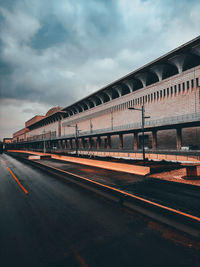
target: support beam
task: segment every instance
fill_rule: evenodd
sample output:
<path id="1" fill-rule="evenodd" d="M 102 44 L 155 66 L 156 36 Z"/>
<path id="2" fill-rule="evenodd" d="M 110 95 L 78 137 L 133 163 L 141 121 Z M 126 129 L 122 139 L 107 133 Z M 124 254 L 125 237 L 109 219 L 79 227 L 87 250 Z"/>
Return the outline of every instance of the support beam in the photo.
<path id="1" fill-rule="evenodd" d="M 158 131 L 154 130 L 152 132 L 152 148 L 153 150 L 157 150 L 157 132 Z"/>
<path id="2" fill-rule="evenodd" d="M 92 141 L 93 141 L 91 136 L 90 138 L 89 136 L 89 149 L 93 148 L 92 147 Z"/>
<path id="3" fill-rule="evenodd" d="M 111 136 L 109 135 L 107 135 L 107 149 L 110 149 L 111 147 Z"/>
<path id="4" fill-rule="evenodd" d="M 72 139 L 70 139 L 69 143 L 70 141 L 70 149 L 74 148 L 73 147 Z"/>
<path id="5" fill-rule="evenodd" d="M 79 140 L 81 140 L 81 146 L 84 150 L 85 146 L 85 138 L 83 137 Z"/>
<path id="6" fill-rule="evenodd" d="M 101 137 L 97 137 L 97 149 L 100 149 L 101 145 Z"/>
<path id="7" fill-rule="evenodd" d="M 134 150 L 138 150 L 138 134 L 136 131 L 134 134 Z"/>
<path id="8" fill-rule="evenodd" d="M 177 150 L 181 150 L 182 144 L 182 128 L 177 128 L 176 131 L 176 140 Z"/>
<path id="9" fill-rule="evenodd" d="M 123 150 L 123 134 L 119 134 L 119 149 L 122 150 Z"/>

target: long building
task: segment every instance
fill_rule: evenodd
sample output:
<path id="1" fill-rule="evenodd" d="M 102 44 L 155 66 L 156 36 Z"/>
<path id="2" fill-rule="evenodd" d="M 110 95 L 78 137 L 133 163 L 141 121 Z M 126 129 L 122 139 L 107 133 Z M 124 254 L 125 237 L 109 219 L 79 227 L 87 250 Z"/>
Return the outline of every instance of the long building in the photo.
<path id="1" fill-rule="evenodd" d="M 22 148 L 39 150 L 43 149 L 45 140 L 45 150 L 72 151 L 78 145 L 79 151 L 104 150 L 122 150 L 139 151 L 142 143 L 141 110 L 143 105 L 146 117 L 151 117 L 145 119 L 144 135 L 145 147 L 151 151 L 164 150 L 180 150 L 184 147 L 196 149 L 200 149 L 200 103 L 199 84 L 200 76 L 200 36 L 194 39 L 136 70 L 106 86 L 86 97 L 64 108 L 56 107 L 47 112 L 45 116 L 38 115 L 31 119 L 25 123 L 25 128 L 13 134 L 13 140 L 15 148 Z M 133 107 L 137 110 L 130 110 L 129 107 Z"/>

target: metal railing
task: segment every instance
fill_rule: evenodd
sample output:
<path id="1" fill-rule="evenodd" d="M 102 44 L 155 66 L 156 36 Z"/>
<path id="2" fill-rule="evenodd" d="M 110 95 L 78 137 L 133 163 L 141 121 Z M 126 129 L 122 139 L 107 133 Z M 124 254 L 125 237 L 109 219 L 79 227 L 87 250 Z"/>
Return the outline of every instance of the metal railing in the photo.
<path id="1" fill-rule="evenodd" d="M 145 120 L 145 128 L 151 127 L 155 127 L 169 125 L 175 125 L 175 124 L 191 122 L 200 121 L 200 112 L 196 112 L 198 113 L 195 113 L 180 115 L 163 118 L 152 120 Z M 136 130 L 141 129 L 143 123 L 139 122 L 135 122 L 137 123 L 133 123 L 124 125 L 116 126 L 94 130 L 94 128 L 92 132 L 90 130 L 86 131 L 80 131 L 78 137 L 85 136 L 91 136 L 97 134 L 105 134 L 119 131 L 123 131 Z M 67 138 L 75 138 L 75 133 L 70 133 L 72 134 L 67 134 L 60 136 L 51 136 L 51 138 L 44 139 L 47 141 L 51 140 L 55 140 Z M 43 141 L 40 138 L 34 137 L 34 140 L 28 141 L 29 142 Z"/>

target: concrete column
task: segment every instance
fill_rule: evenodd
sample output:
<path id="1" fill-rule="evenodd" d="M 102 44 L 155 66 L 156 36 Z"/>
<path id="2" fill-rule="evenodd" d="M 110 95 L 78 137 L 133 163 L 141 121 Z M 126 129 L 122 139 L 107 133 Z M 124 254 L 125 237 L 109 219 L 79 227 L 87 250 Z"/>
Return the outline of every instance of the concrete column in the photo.
<path id="1" fill-rule="evenodd" d="M 70 149 L 74 148 L 73 147 L 72 143 L 72 139 L 70 139 Z"/>
<path id="2" fill-rule="evenodd" d="M 110 149 L 111 147 L 111 136 L 109 134 L 107 137 L 107 149 Z"/>
<path id="3" fill-rule="evenodd" d="M 101 146 L 101 138 L 99 137 L 97 137 L 97 148 L 98 150 Z"/>
<path id="4" fill-rule="evenodd" d="M 176 128 L 176 140 L 177 150 L 181 150 L 182 142 L 182 128 L 178 128 L 177 130 Z"/>
<path id="5" fill-rule="evenodd" d="M 158 131 L 154 130 L 152 132 L 152 149 L 155 150 L 157 149 L 157 132 Z"/>
<path id="6" fill-rule="evenodd" d="M 136 131 L 134 134 L 134 150 L 138 150 L 138 134 Z"/>
<path id="7" fill-rule="evenodd" d="M 85 138 L 81 138 L 81 143 L 83 150 L 85 147 Z"/>
<path id="8" fill-rule="evenodd" d="M 89 137 L 89 149 L 93 148 L 92 147 L 92 139 L 93 138 Z"/>
<path id="9" fill-rule="evenodd" d="M 119 134 L 119 149 L 121 149 L 122 151 L 123 147 L 123 134 Z"/>

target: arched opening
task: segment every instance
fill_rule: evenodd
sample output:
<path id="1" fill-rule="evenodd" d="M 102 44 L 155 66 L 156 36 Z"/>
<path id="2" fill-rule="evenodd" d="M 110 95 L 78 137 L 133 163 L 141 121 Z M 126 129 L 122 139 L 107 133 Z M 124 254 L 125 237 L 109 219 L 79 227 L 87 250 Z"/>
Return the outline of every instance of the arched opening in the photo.
<path id="1" fill-rule="evenodd" d="M 134 79 L 133 82 L 133 91 L 135 91 L 139 89 L 143 88 L 143 86 L 142 82 L 138 79 Z"/>
<path id="2" fill-rule="evenodd" d="M 119 97 L 120 96 L 117 90 L 113 88 L 111 89 L 112 99 L 115 99 Z"/>
<path id="3" fill-rule="evenodd" d="M 124 84 L 120 84 L 120 86 L 122 90 L 121 92 L 122 96 L 130 93 L 130 90 L 128 86 Z"/>
<path id="4" fill-rule="evenodd" d="M 165 79 L 174 75 L 178 74 L 178 70 L 177 67 L 171 64 L 167 64 L 169 65 L 166 65 L 163 72 L 163 76 L 162 79 Z"/>
<path id="5" fill-rule="evenodd" d="M 146 86 L 150 85 L 159 81 L 158 76 L 154 73 L 150 72 L 149 71 L 147 75 Z"/>
<path id="6" fill-rule="evenodd" d="M 104 104 L 105 103 L 109 101 L 110 101 L 110 99 L 108 95 L 106 93 L 102 92 L 102 95 L 101 93 L 103 100 Z"/>
<path id="7" fill-rule="evenodd" d="M 200 65 L 200 57 L 196 55 L 188 55 L 185 60 L 183 67 L 183 71 L 190 69 L 199 65 Z"/>

